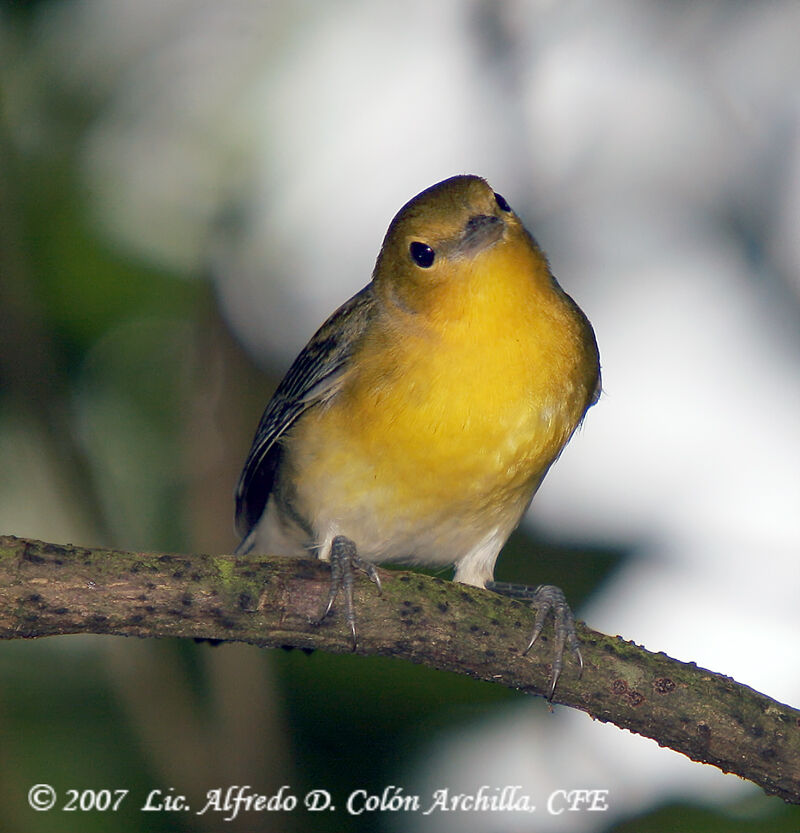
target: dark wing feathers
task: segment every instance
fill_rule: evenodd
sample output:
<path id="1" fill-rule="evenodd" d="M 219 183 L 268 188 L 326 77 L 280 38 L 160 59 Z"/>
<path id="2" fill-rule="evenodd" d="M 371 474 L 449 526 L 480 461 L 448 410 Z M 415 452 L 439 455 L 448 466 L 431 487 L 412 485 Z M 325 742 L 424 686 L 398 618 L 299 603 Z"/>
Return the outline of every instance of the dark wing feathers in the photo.
<path id="1" fill-rule="evenodd" d="M 306 409 L 324 400 L 334 392 L 360 339 L 373 313 L 374 307 L 373 289 L 370 283 L 343 305 L 324 323 L 297 357 L 279 385 L 260 421 L 247 459 L 236 489 L 236 530 L 244 539 L 259 521 L 273 487 L 281 453 L 279 438 Z"/>

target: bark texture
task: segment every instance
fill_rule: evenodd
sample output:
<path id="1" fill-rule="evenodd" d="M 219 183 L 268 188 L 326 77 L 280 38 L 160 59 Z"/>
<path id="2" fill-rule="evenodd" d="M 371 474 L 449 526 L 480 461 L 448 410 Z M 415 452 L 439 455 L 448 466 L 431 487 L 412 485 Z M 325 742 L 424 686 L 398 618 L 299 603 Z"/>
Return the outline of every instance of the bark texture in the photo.
<path id="1" fill-rule="evenodd" d="M 34 638 L 61 634 L 86 633 L 147 637 L 192 637 L 240 641 L 267 647 L 289 646 L 343 653 L 352 651 L 351 635 L 337 608 L 322 624 L 316 624 L 329 588 L 329 567 L 316 561 L 281 558 L 159 554 L 89 549 L 0 535 L 0 638 Z M 800 712 L 723 676 L 578 625 L 585 667 L 581 678 L 569 657 L 552 701 L 584 711 L 594 718 L 643 735 L 699 761 L 745 778 L 789 802 L 800 803 Z M 358 653 L 394 656 L 539 695 L 546 693 L 550 674 L 551 625 L 528 656 L 522 655 L 533 625 L 534 614 L 527 606 L 487 591 L 413 573 L 381 570 L 382 594 L 365 577 L 357 579 Z"/>

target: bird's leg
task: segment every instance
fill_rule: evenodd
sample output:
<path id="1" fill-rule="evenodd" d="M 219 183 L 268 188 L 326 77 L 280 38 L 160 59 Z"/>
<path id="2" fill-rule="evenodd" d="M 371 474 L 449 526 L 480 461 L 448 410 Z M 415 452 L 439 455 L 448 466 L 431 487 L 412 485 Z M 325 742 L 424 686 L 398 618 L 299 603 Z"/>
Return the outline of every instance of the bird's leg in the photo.
<path id="1" fill-rule="evenodd" d="M 346 618 L 351 630 L 353 641 L 353 651 L 356 647 L 357 640 L 354 603 L 353 598 L 354 568 L 362 570 L 377 585 L 379 594 L 382 590 L 380 579 L 374 565 L 358 556 L 355 543 L 347 537 L 340 535 L 333 539 L 330 553 L 331 571 L 331 582 L 327 603 L 324 611 L 318 621 L 322 622 L 329 614 L 340 590 L 344 592 Z"/>
<path id="2" fill-rule="evenodd" d="M 580 667 L 579 677 L 583 670 L 583 661 L 576 632 L 574 616 L 562 590 L 556 586 L 548 585 L 532 586 L 502 582 L 487 582 L 486 588 L 495 592 L 528 602 L 536 610 L 536 614 L 532 636 L 523 654 L 528 654 L 541 633 L 548 616 L 552 612 L 554 623 L 554 645 L 551 682 L 547 699 L 552 700 L 557 682 L 562 670 L 565 646 L 575 655 Z"/>

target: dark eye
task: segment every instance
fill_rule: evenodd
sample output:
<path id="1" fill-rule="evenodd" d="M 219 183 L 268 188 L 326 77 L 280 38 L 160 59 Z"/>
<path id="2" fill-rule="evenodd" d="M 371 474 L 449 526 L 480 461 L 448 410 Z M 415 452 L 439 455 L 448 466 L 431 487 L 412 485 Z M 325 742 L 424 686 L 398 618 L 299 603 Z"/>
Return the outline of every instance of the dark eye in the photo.
<path id="1" fill-rule="evenodd" d="M 409 248 L 410 254 L 415 263 L 422 268 L 428 268 L 433 264 L 435 257 L 435 253 L 433 249 L 427 245 L 421 242 L 416 241 L 411 243 Z"/>
<path id="2" fill-rule="evenodd" d="M 505 212 L 511 212 L 511 208 L 505 198 L 500 194 L 495 192 L 494 194 L 496 202 L 500 209 Z"/>

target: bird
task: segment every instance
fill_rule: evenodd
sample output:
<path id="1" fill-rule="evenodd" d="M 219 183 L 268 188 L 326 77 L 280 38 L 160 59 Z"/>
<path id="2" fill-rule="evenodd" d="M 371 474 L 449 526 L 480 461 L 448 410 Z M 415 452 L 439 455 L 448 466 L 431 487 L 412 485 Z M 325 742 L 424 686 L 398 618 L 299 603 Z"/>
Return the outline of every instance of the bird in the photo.
<path id="1" fill-rule="evenodd" d="M 521 520 L 545 476 L 601 392 L 599 352 L 591 322 L 554 278 L 545 254 L 508 202 L 478 175 L 456 175 L 427 188 L 404 205 L 389 224 L 369 283 L 329 317 L 295 359 L 263 412 L 235 492 L 235 525 L 241 541 L 236 552 L 316 557 L 331 564 L 331 586 L 320 622 L 329 614 L 340 591 L 355 650 L 357 637 L 353 592 L 354 570 L 364 571 L 381 590 L 375 564 L 392 562 L 435 567 L 455 566 L 454 581 L 526 598 L 537 611 L 528 653 L 551 614 L 556 622 L 549 700 L 561 672 L 565 645 L 583 666 L 573 615 L 561 589 L 552 585 L 529 587 L 493 582 L 494 565 L 502 547 Z"/>

